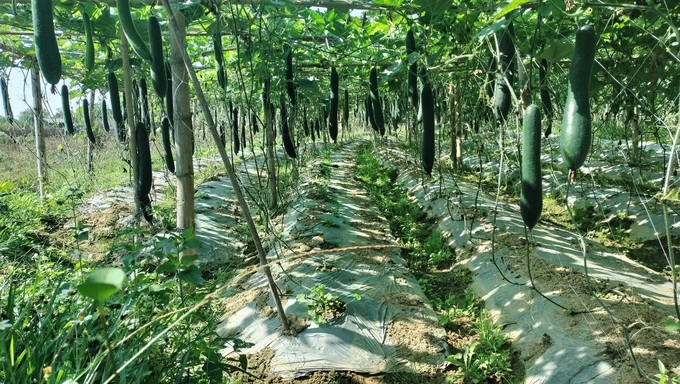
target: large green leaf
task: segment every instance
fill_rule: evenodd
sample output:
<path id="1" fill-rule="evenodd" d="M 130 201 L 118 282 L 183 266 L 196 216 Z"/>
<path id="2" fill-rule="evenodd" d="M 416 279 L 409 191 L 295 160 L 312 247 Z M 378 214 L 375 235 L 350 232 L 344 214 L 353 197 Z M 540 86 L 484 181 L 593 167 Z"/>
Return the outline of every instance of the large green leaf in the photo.
<path id="1" fill-rule="evenodd" d="M 179 272 L 178 276 L 181 281 L 187 282 L 193 284 L 197 286 L 202 286 L 204 282 L 201 273 L 199 269 L 196 265 L 192 265 L 186 269 Z"/>
<path id="2" fill-rule="evenodd" d="M 545 59 L 551 62 L 556 62 L 565 58 L 571 57 L 573 53 L 574 49 L 574 45 L 570 43 L 566 43 L 554 41 L 547 46 L 544 50 L 537 54 L 537 57 L 541 59 Z"/>
<path id="3" fill-rule="evenodd" d="M 452 7 L 452 0 L 416 0 L 415 3 L 419 5 L 423 11 L 430 12 L 436 15 L 442 14 Z"/>
<path id="4" fill-rule="evenodd" d="M 119 268 L 101 268 L 90 273 L 84 282 L 76 287 L 79 293 L 84 296 L 92 299 L 98 302 L 102 302 L 107 299 L 119 290 L 122 286 L 126 277 L 124 271 Z"/>
<path id="5" fill-rule="evenodd" d="M 372 2 L 376 5 L 380 6 L 395 7 L 399 7 L 403 2 L 403 0 L 372 0 Z"/>
<path id="6" fill-rule="evenodd" d="M 0 183 L 0 193 L 12 189 L 14 186 L 14 184 L 10 182 L 2 182 L 4 183 Z"/>
<path id="7" fill-rule="evenodd" d="M 501 18 L 507 14 L 513 11 L 523 5 L 529 2 L 531 0 L 513 0 L 511 3 L 506 6 L 493 17 L 493 20 L 497 20 Z"/>
<path id="8" fill-rule="evenodd" d="M 478 33 L 475 36 L 475 38 L 482 39 L 487 36 L 491 35 L 505 28 L 509 25 L 512 20 L 514 16 L 513 14 L 518 11 L 513 11 L 515 12 L 511 12 L 511 15 L 500 20 L 495 22 L 492 24 L 484 28 Z"/>

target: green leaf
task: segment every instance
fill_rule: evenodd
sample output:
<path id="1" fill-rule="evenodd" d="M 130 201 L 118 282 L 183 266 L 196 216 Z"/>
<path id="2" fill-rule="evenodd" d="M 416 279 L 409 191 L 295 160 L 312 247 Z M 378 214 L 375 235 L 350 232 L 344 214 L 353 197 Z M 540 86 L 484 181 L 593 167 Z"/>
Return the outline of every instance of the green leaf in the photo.
<path id="1" fill-rule="evenodd" d="M 85 241 L 89 239 L 89 230 L 87 229 L 83 229 L 85 230 L 80 230 L 76 232 L 75 239 L 78 241 Z"/>
<path id="2" fill-rule="evenodd" d="M 537 58 L 541 59 L 545 59 L 551 62 L 556 62 L 561 60 L 572 56 L 574 49 L 574 45 L 570 43 L 565 43 L 557 41 L 552 41 L 544 50 L 537 54 Z"/>
<path id="3" fill-rule="evenodd" d="M 416 0 L 415 3 L 419 5 L 423 11 L 430 12 L 436 15 L 442 14 L 452 7 L 452 0 Z"/>
<path id="4" fill-rule="evenodd" d="M 188 256 L 183 256 L 181 259 L 181 265 L 184 266 L 188 266 L 192 264 L 197 260 L 199 256 L 197 255 L 186 255 Z"/>
<path id="5" fill-rule="evenodd" d="M 173 272 L 177 271 L 178 267 L 176 264 L 169 260 L 168 260 L 156 268 L 155 273 L 160 274 L 169 272 Z"/>
<path id="6" fill-rule="evenodd" d="M 497 20 L 501 18 L 507 14 L 513 11 L 519 7 L 529 2 L 531 0 L 513 0 L 512 2 L 505 7 L 493 17 L 493 20 Z"/>
<path id="7" fill-rule="evenodd" d="M 372 0 L 373 4 L 380 6 L 395 7 L 399 7 L 403 2 L 403 0 Z"/>
<path id="8" fill-rule="evenodd" d="M 0 193 L 2 193 L 14 187 L 14 184 L 10 182 L 2 182 L 4 183 L 0 183 Z"/>
<path id="9" fill-rule="evenodd" d="M 672 319 L 669 319 L 664 322 L 664 325 L 668 331 L 673 332 L 675 332 L 680 331 L 680 321 L 676 321 Z"/>
<path id="10" fill-rule="evenodd" d="M 474 37 L 480 40 L 487 36 L 491 35 L 499 31 L 500 31 L 508 26 L 513 17 L 506 17 L 501 20 L 497 21 L 494 23 L 484 28 L 478 33 Z"/>
<path id="11" fill-rule="evenodd" d="M 400 72 L 404 69 L 404 65 L 402 61 L 401 60 L 397 60 L 396 62 L 384 70 L 381 77 L 380 82 L 380 83 L 384 83 L 392 77 Z"/>
<path id="12" fill-rule="evenodd" d="M 181 238 L 185 241 L 194 238 L 193 226 L 188 228 L 184 229 L 182 233 L 181 234 Z"/>
<path id="13" fill-rule="evenodd" d="M 180 250 L 183 251 L 187 249 L 195 249 L 200 247 L 201 243 L 199 239 L 193 237 L 185 241 L 182 247 L 180 247 Z"/>
<path id="14" fill-rule="evenodd" d="M 76 287 L 79 293 L 84 296 L 92 299 L 98 302 L 102 302 L 107 299 L 119 290 L 122 286 L 126 277 L 124 271 L 119 268 L 101 268 L 90 273 L 84 282 Z"/>
<path id="15" fill-rule="evenodd" d="M 239 360 L 240 366 L 243 371 L 246 371 L 248 367 L 248 363 L 247 356 L 244 354 L 240 354 L 239 356 Z"/>
<path id="16" fill-rule="evenodd" d="M 309 79 L 299 79 L 298 78 L 297 83 L 300 88 L 313 93 L 314 94 L 318 96 L 322 95 L 317 81 Z"/>
<path id="17" fill-rule="evenodd" d="M 197 286 L 202 286 L 204 281 L 201 275 L 201 273 L 198 267 L 193 265 L 188 268 L 179 272 L 178 276 L 180 280 L 193 284 Z"/>

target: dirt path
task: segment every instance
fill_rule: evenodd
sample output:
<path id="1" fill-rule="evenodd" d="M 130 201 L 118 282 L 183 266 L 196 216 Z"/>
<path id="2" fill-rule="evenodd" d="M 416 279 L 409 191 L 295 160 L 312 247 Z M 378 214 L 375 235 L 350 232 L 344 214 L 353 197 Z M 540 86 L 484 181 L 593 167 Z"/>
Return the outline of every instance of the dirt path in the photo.
<path id="1" fill-rule="evenodd" d="M 221 335 L 239 338 L 255 345 L 245 351 L 258 368 L 253 372 L 266 377 L 267 382 L 277 382 L 295 377 L 311 375 L 305 383 L 329 382 L 326 374 L 314 373 L 320 370 L 350 371 L 354 373 L 374 374 L 391 371 L 417 372 L 423 375 L 441 371 L 447 347 L 445 333 L 414 278 L 410 276 L 398 249 L 366 249 L 290 259 L 309 251 L 355 246 L 395 245 L 386 220 L 364 192 L 362 186 L 354 177 L 353 161 L 358 142 L 335 149 L 328 160 L 316 161 L 306 167 L 294 201 L 280 222 L 281 241 L 269 251 L 268 260 L 281 260 L 280 266 L 271 268 L 277 283 L 284 294 L 284 307 L 295 328 L 293 335 L 282 335 L 279 319 L 274 316 L 273 302 L 267 293 L 263 274 L 253 268 L 244 272 L 231 283 L 235 291 L 225 300 L 226 316 L 218 331 Z M 307 301 L 300 302 L 296 296 L 319 288 L 346 303 L 346 308 L 321 325 L 310 322 Z M 354 298 L 355 293 L 361 296 L 359 301 Z M 245 383 L 252 379 L 244 377 Z"/>

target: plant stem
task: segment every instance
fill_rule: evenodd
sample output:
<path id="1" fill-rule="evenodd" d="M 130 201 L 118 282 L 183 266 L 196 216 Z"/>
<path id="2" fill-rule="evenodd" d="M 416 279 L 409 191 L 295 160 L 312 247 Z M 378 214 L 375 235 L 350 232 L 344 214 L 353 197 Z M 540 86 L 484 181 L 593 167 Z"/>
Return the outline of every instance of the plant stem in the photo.
<path id="1" fill-rule="evenodd" d="M 104 331 L 104 335 L 105 335 L 104 339 L 107 349 L 108 353 L 108 357 L 110 368 L 115 369 L 115 361 L 111 344 L 110 340 L 110 336 L 107 322 L 104 316 L 104 307 L 101 302 L 97 301 L 96 303 L 98 312 L 99 312 L 98 316 L 102 324 Z M 111 377 L 111 378 L 115 377 L 115 374 Z"/>

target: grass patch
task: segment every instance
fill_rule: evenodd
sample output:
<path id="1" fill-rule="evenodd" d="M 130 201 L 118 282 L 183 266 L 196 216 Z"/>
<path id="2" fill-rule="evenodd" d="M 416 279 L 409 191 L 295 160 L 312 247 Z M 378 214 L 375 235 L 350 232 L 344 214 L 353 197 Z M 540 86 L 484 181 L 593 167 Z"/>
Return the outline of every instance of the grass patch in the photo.
<path id="1" fill-rule="evenodd" d="M 180 258 L 178 254 L 187 248 L 199 245 L 191 232 L 154 237 L 143 231 L 131 229 L 119 232 L 107 254 L 107 263 L 84 263 L 79 270 L 55 263 L 46 252 L 37 252 L 31 259 L 31 264 L 14 262 L 6 265 L 3 274 L 7 283 L 1 287 L 0 346 L 3 357 L 0 361 L 0 381 L 7 383 L 45 382 L 56 383 L 101 383 L 127 362 L 131 362 L 124 371 L 125 378 L 137 382 L 224 382 L 229 372 L 239 369 L 241 361 L 226 361 L 219 352 L 228 340 L 215 334 L 215 325 L 223 311 L 217 303 L 208 303 L 179 323 L 172 324 L 234 273 L 232 268 L 225 266 L 206 274 L 191 262 L 196 256 Z M 93 305 L 92 301 L 78 293 L 77 287 L 88 273 L 99 265 L 119 265 L 128 278 L 123 287 L 102 305 Z M 151 342 L 152 338 L 164 331 L 169 331 L 161 339 Z"/>

